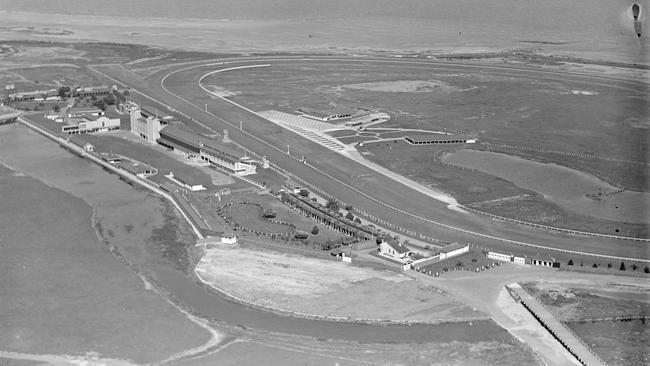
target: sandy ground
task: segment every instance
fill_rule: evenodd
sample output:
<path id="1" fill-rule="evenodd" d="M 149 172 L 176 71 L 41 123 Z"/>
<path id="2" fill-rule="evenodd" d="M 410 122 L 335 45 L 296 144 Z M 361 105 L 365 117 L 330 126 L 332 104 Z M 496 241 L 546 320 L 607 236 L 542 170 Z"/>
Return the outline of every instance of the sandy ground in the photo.
<path id="1" fill-rule="evenodd" d="M 347 318 L 404 321 L 421 321 L 432 322 L 482 318 L 483 314 L 447 296 L 433 288 L 402 274 L 359 267 L 344 263 L 262 250 L 256 250 L 230 246 L 210 245 L 194 271 L 206 283 L 237 298 L 259 305 L 309 315 Z"/>

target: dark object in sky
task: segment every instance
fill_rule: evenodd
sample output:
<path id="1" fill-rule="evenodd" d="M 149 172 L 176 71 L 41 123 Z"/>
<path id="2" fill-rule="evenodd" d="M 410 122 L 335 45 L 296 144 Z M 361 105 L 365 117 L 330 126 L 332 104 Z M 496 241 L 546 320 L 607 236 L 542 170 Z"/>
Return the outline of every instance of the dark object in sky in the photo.
<path id="1" fill-rule="evenodd" d="M 634 22 L 634 28 L 635 32 L 639 38 L 642 36 L 642 24 L 640 20 L 641 10 L 641 9 L 640 5 L 635 3 L 636 4 L 633 4 L 631 9 Z"/>

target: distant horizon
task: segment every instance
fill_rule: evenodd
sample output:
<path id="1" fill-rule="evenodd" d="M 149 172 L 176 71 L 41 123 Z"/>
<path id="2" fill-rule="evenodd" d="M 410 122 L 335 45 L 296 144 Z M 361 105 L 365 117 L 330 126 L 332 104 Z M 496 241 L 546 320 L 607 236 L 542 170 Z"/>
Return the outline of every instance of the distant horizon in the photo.
<path id="1" fill-rule="evenodd" d="M 244 0 L 235 2 L 223 0 L 191 0 L 182 2 L 170 0 L 118 0 L 111 2 L 92 0 L 80 4 L 74 0 L 55 0 L 46 2 L 31 0 L 0 0 L 0 12 L 4 12 L 0 40 L 22 39 L 73 42 L 91 41 L 139 44 L 189 50 L 211 50 L 215 48 L 227 52 L 327 51 L 338 50 L 354 52 L 377 51 L 404 52 L 490 52 L 506 50 L 525 49 L 548 54 L 632 63 L 648 64 L 647 37 L 637 38 L 630 10 L 633 3 L 640 3 L 644 9 L 650 5 L 650 1 L 562 0 L 535 1 L 505 0 L 489 4 L 476 0 L 349 0 Z M 62 34 L 50 34 L 12 30 L 32 26 L 62 30 Z M 649 17 L 642 9 L 642 22 Z M 102 17 L 91 20 L 87 16 Z"/>

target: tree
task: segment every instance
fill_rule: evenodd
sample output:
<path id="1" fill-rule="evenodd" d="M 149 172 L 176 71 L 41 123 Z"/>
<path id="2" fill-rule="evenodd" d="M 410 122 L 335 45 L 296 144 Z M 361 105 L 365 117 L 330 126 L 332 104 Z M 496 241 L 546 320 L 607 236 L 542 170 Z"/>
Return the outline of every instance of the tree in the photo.
<path id="1" fill-rule="evenodd" d="M 353 207 L 351 204 L 347 204 L 345 207 L 345 210 L 350 211 L 354 208 Z"/>
<path id="2" fill-rule="evenodd" d="M 111 93 L 110 93 L 103 98 L 105 104 L 110 105 L 114 105 L 116 101 L 116 100 L 113 94 Z"/>
<path id="3" fill-rule="evenodd" d="M 333 199 L 328 199 L 325 207 L 330 210 L 334 211 L 338 211 L 339 210 L 339 206 L 337 202 Z"/>
<path id="4" fill-rule="evenodd" d="M 593 268 L 598 268 L 598 264 L 594 263 L 592 267 Z"/>
<path id="5" fill-rule="evenodd" d="M 650 273 L 650 268 L 646 265 L 644 268 L 644 273 Z"/>
<path id="6" fill-rule="evenodd" d="M 635 271 L 636 271 L 637 268 L 638 270 L 638 266 L 635 264 L 632 265 L 632 270 Z"/>
<path id="7" fill-rule="evenodd" d="M 611 269 L 612 268 L 612 264 L 610 263 L 608 263 L 607 266 L 608 269 Z"/>
<path id="8" fill-rule="evenodd" d="M 55 112 L 59 112 L 60 110 L 60 109 L 59 105 L 55 105 L 53 108 L 54 113 Z"/>
<path id="9" fill-rule="evenodd" d="M 348 212 L 345 216 L 345 218 L 352 221 L 353 219 L 354 221 L 354 215 L 352 213 Z"/>
<path id="10" fill-rule="evenodd" d="M 584 264 L 581 260 L 580 265 L 581 267 L 585 265 Z"/>
<path id="11" fill-rule="evenodd" d="M 307 189 L 301 188 L 299 192 L 299 195 L 304 197 L 308 197 L 309 195 L 309 191 Z"/>
<path id="12" fill-rule="evenodd" d="M 93 107 L 94 106 L 102 110 L 105 110 L 106 107 L 104 101 L 102 100 L 98 100 L 93 103 Z"/>
<path id="13" fill-rule="evenodd" d="M 621 262 L 619 269 L 620 271 L 624 271 L 626 270 L 626 266 L 625 266 L 624 262 Z"/>
<path id="14" fill-rule="evenodd" d="M 68 97 L 71 89 L 67 86 L 63 86 L 58 89 L 58 96 L 62 99 L 64 99 Z"/>
<path id="15" fill-rule="evenodd" d="M 361 224 L 361 219 L 358 217 L 357 216 L 354 220 L 355 223 L 360 224 Z"/>
<path id="16" fill-rule="evenodd" d="M 313 235 L 317 235 L 319 232 L 319 228 L 315 225 L 314 225 L 311 231 L 312 236 Z"/>
<path id="17" fill-rule="evenodd" d="M 571 258 L 568 262 L 569 267 L 570 266 L 573 266 L 574 264 L 573 260 Z"/>

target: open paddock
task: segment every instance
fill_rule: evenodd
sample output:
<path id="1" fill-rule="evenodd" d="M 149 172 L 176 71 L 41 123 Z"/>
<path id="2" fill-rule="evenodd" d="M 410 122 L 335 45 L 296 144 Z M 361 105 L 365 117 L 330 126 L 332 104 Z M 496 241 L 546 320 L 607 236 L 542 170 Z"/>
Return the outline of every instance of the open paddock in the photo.
<path id="1" fill-rule="evenodd" d="M 491 259 L 488 259 L 485 254 L 480 250 L 473 248 L 468 252 L 461 255 L 430 264 L 419 268 L 418 271 L 435 276 L 442 275 L 446 272 L 457 270 L 476 272 L 487 270 L 495 266 L 499 265 L 499 262 Z"/>
<path id="2" fill-rule="evenodd" d="M 275 219 L 268 219 L 263 217 L 264 208 L 260 205 L 247 202 L 238 202 L 225 205 L 222 210 L 222 216 L 227 222 L 231 222 L 235 227 L 239 227 L 256 232 L 271 234 L 292 234 L 295 230 L 295 226 L 289 223 L 280 223 L 280 221 Z"/>

